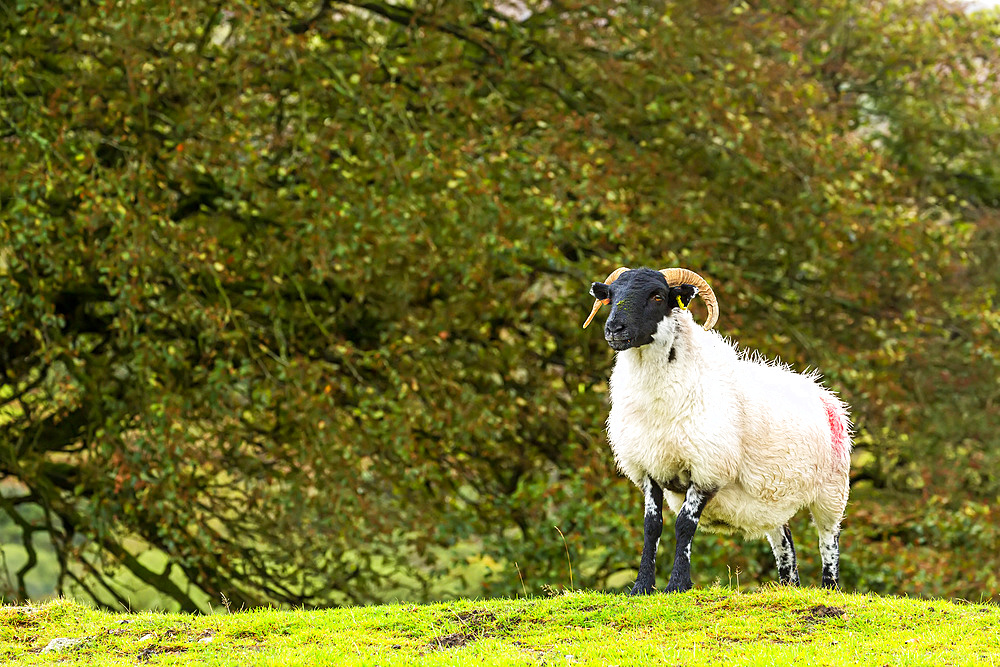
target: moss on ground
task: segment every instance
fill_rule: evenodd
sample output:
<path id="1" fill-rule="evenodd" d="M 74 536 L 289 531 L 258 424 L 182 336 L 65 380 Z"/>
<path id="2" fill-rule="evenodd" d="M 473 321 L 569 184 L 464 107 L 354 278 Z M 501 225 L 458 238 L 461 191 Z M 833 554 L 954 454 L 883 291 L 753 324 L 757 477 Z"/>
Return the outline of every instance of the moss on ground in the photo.
<path id="1" fill-rule="evenodd" d="M 153 613 L 123 614 L 100 612 L 64 599 L 30 607 L 0 607 L 0 663 L 24 665 L 248 665 L 369 664 L 458 665 L 623 664 L 846 665 L 948 665 L 991 664 L 1000 653 L 1000 608 L 990 605 L 834 593 L 812 589 L 769 588 L 749 594 L 716 587 L 679 595 L 656 595 L 636 600 L 620 595 L 577 592 L 544 599 L 465 600 L 431 605 L 399 605 L 307 611 L 262 609 L 208 616 Z"/>

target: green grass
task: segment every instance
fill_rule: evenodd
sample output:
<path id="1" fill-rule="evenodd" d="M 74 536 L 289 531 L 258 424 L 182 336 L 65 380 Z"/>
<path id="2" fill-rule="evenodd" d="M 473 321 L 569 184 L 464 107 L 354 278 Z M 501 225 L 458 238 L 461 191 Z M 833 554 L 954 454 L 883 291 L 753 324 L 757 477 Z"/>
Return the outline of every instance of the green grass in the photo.
<path id="1" fill-rule="evenodd" d="M 573 593 L 545 599 L 462 601 L 420 606 L 407 604 L 314 611 L 257 610 L 210 616 L 190 616 L 157 613 L 111 614 L 61 600 L 33 607 L 0 607 L 0 664 L 35 665 L 258 665 L 281 666 L 324 664 L 351 665 L 585 665 L 646 664 L 679 665 L 731 664 L 738 665 L 990 665 L 1000 661 L 1000 610 L 997 606 L 834 593 L 812 589 L 767 588 L 751 594 L 715 587 L 678 595 L 656 595 L 641 599 L 597 593 Z M 42 653 L 51 640 L 62 637 L 83 640 L 71 647 Z"/>

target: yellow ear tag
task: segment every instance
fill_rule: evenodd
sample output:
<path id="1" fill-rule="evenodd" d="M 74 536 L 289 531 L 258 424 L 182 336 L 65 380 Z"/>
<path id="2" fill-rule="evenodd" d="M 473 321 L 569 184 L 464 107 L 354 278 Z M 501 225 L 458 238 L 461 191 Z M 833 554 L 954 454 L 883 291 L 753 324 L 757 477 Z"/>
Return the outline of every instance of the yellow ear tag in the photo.
<path id="1" fill-rule="evenodd" d="M 677 298 L 677 302 L 679 307 L 683 310 L 687 310 L 687 306 L 683 303 L 681 296 L 678 295 L 676 298 Z"/>

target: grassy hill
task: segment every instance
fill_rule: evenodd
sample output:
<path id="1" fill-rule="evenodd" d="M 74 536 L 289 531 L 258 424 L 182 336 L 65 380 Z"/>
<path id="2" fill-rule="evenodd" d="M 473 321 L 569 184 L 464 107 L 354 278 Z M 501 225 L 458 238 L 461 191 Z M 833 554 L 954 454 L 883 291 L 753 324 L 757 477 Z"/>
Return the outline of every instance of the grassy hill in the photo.
<path id="1" fill-rule="evenodd" d="M 0 663 L 23 665 L 182 665 L 394 665 L 545 665 L 622 664 L 701 665 L 718 663 L 745 665 L 990 665 L 1000 661 L 1000 608 L 990 605 L 832 593 L 818 590 L 769 587 L 751 594 L 713 587 L 687 594 L 631 599 L 619 594 L 572 593 L 545 599 L 466 600 L 422 606 L 404 604 L 314 611 L 256 610 L 210 616 L 190 616 L 158 613 L 110 614 L 62 600 L 31 607 L 0 607 Z"/>

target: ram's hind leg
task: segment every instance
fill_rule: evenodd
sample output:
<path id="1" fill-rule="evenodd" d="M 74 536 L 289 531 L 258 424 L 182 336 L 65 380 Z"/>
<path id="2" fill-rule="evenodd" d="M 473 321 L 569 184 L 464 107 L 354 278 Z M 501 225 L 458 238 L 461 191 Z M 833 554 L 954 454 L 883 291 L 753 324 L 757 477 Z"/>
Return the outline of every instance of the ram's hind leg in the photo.
<path id="1" fill-rule="evenodd" d="M 795 550 L 791 532 L 787 524 L 771 531 L 766 535 L 774 554 L 778 570 L 779 583 L 797 586 L 800 584 Z"/>
<path id="2" fill-rule="evenodd" d="M 822 584 L 824 588 L 839 589 L 839 544 L 840 524 L 846 502 L 846 493 L 844 500 L 832 503 L 836 506 L 832 508 L 820 503 L 816 503 L 810 508 L 819 536 L 819 545 L 822 564 Z"/>
<path id="3" fill-rule="evenodd" d="M 823 588 L 835 589 L 839 588 L 839 525 L 829 529 L 819 529 L 819 541 L 822 564 L 822 584 Z"/>

